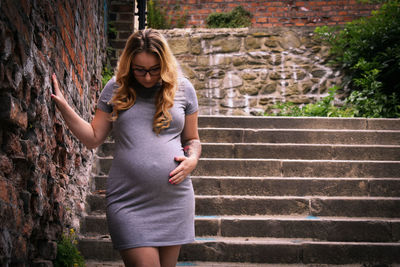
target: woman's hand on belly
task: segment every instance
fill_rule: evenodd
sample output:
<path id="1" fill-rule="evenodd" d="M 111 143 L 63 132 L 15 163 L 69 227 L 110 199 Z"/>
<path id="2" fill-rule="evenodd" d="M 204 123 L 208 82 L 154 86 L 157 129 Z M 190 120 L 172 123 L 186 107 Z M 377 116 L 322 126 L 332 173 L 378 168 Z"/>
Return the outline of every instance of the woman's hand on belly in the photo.
<path id="1" fill-rule="evenodd" d="M 172 184 L 178 184 L 184 181 L 185 178 L 194 170 L 196 166 L 198 161 L 197 159 L 193 157 L 188 157 L 183 156 L 179 157 L 175 157 L 174 160 L 181 163 L 170 173 L 169 177 L 170 176 L 169 182 Z"/>

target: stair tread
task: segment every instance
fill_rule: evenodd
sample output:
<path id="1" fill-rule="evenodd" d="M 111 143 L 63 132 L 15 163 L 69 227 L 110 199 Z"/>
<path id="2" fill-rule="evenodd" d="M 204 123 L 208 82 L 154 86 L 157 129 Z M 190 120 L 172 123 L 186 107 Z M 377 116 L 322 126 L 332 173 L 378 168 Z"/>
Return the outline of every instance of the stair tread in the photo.
<path id="1" fill-rule="evenodd" d="M 400 197 L 387 197 L 365 196 L 325 196 L 319 195 L 297 196 L 290 196 L 292 195 L 284 196 L 267 196 L 247 195 L 195 195 L 195 198 L 204 198 L 202 199 L 211 198 L 218 198 L 241 199 L 300 199 L 304 200 L 311 199 L 337 200 L 400 200 Z M 105 198 L 105 193 L 97 193 L 90 196 Z"/>
<path id="2" fill-rule="evenodd" d="M 200 160 L 205 161 L 258 161 L 263 161 L 268 162 L 266 161 L 285 162 L 321 162 L 321 163 L 325 162 L 346 163 L 377 163 L 400 163 L 400 161 L 398 160 L 328 160 L 322 159 L 324 160 L 308 159 L 275 159 L 253 158 L 200 158 Z"/>
<path id="3" fill-rule="evenodd" d="M 218 198 L 241 199 L 306 199 L 304 200 L 310 199 L 314 199 L 335 200 L 400 200 L 400 197 L 378 197 L 372 196 L 374 197 L 368 196 L 317 196 L 313 195 L 305 196 L 266 196 L 244 195 L 196 195 L 195 197 L 200 199 L 201 198 L 205 199 L 206 198 Z"/>
<path id="4" fill-rule="evenodd" d="M 195 215 L 195 220 L 245 220 L 249 221 L 254 220 L 265 220 L 288 221 L 322 221 L 345 222 L 400 222 L 400 218 L 369 217 L 351 217 L 317 216 L 307 216 L 285 215 Z M 106 219 L 106 213 L 98 213 L 96 214 L 89 214 L 85 217 L 89 218 L 102 219 Z"/>
<path id="5" fill-rule="evenodd" d="M 376 144 L 367 145 L 369 144 L 336 144 L 334 143 L 330 144 L 308 143 L 257 143 L 251 142 L 247 143 L 239 142 L 226 143 L 222 142 L 204 142 L 200 143 L 203 145 L 216 146 L 234 146 L 238 145 L 243 146 L 300 146 L 321 147 L 353 147 L 370 148 L 368 147 L 375 148 L 400 148 L 400 145 L 396 145 Z"/>
<path id="6" fill-rule="evenodd" d="M 184 266 L 207 267 L 305 267 L 310 265 L 300 264 L 276 264 L 258 263 L 236 262 L 226 262 L 192 261 L 182 261 L 178 262 L 176 266 Z M 89 260 L 85 260 L 86 267 L 124 267 L 124 264 L 122 260 L 118 261 L 105 261 Z M 340 265 L 343 267 L 359 267 L 359 265 Z M 335 267 L 338 265 L 330 265 L 324 264 L 324 267 Z"/>
<path id="7" fill-rule="evenodd" d="M 242 131 L 265 132 L 277 132 L 281 131 L 290 132 L 295 132 L 299 131 L 308 132 L 347 132 L 368 133 L 380 133 L 384 132 L 391 133 L 400 133 L 400 130 L 389 129 L 336 129 L 316 128 L 312 129 L 298 128 L 250 128 L 222 127 L 200 127 L 197 129 L 202 130 L 223 130 Z"/>
<path id="8" fill-rule="evenodd" d="M 235 180 L 242 179 L 268 180 L 276 180 L 274 179 L 283 180 L 337 180 L 382 180 L 393 181 L 400 180 L 400 177 L 392 177 L 394 178 L 388 177 L 292 177 L 270 176 L 209 176 L 203 175 L 205 176 L 193 175 L 195 176 L 190 175 L 191 179 L 231 179 Z M 107 178 L 107 174 L 101 177 Z"/>
<path id="9" fill-rule="evenodd" d="M 229 179 L 236 180 L 243 179 L 266 180 L 322 180 L 326 181 L 333 180 L 337 181 L 340 180 L 369 180 L 374 181 L 372 180 L 392 181 L 396 181 L 400 180 L 400 177 L 388 177 L 333 177 L 292 177 L 270 176 L 209 176 L 190 175 L 191 179 Z M 109 175 L 97 175 L 94 177 L 98 178 L 102 178 L 107 179 Z"/>
<path id="10" fill-rule="evenodd" d="M 335 245 L 387 245 L 400 246 L 400 242 L 357 242 L 335 241 L 324 241 L 314 240 L 306 238 L 284 238 L 262 237 L 232 237 L 210 236 L 203 236 L 201 237 L 195 237 L 195 243 L 222 242 L 228 244 L 292 244 L 303 244 L 305 243 Z M 111 237 L 108 235 L 87 235 L 83 236 L 78 237 L 80 241 L 95 242 L 104 242 L 106 243 L 111 242 Z"/>

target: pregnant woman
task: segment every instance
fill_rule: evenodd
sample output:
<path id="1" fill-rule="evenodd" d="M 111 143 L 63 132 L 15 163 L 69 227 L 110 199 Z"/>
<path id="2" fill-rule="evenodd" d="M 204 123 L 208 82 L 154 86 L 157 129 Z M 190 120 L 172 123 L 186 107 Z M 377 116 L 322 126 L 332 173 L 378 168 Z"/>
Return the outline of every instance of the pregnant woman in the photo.
<path id="1" fill-rule="evenodd" d="M 90 124 L 79 117 L 67 103 L 59 89 L 57 79 L 53 74 L 54 93 L 52 97 L 71 131 L 89 148 L 94 148 L 103 143 L 112 128 L 115 141 L 114 159 L 107 182 L 106 196 L 107 200 L 107 221 L 114 247 L 119 251 L 126 266 L 176 266 L 181 245 L 194 242 L 194 194 L 189 174 L 196 166 L 201 153 L 201 147 L 197 130 L 198 104 L 194 88 L 188 80 L 178 74 L 177 63 L 165 39 L 158 31 L 147 29 L 132 34 L 127 42 L 118 64 L 116 76 L 111 79 L 102 91 L 94 118 Z"/>

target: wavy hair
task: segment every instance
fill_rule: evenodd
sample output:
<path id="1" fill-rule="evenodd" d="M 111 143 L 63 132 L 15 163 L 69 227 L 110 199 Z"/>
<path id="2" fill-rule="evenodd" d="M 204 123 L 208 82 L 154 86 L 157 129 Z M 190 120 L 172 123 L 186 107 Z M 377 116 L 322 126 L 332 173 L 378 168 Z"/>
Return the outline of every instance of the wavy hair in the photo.
<path id="1" fill-rule="evenodd" d="M 153 131 L 158 135 L 162 129 L 168 128 L 172 119 L 169 109 L 172 108 L 175 94 L 177 87 L 178 66 L 176 60 L 171 51 L 165 38 L 157 31 L 150 29 L 145 29 L 133 33 L 128 39 L 117 66 L 116 81 L 120 87 L 118 88 L 110 101 L 113 105 L 112 120 L 116 120 L 121 111 L 129 109 L 135 104 L 136 98 L 136 93 L 133 87 L 134 75 L 131 65 L 134 57 L 138 54 L 144 52 L 155 55 L 160 60 L 161 70 L 160 74 L 161 78 L 161 88 L 157 93 L 155 99 L 156 110 L 153 121 Z"/>

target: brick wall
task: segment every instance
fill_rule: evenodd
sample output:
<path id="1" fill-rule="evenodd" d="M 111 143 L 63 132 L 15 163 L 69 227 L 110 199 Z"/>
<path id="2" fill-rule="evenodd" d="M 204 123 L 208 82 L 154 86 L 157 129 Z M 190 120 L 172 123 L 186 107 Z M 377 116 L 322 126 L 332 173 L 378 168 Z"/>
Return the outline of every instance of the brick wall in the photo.
<path id="1" fill-rule="evenodd" d="M 71 227 L 79 228 L 79 219 L 84 210 L 84 200 L 88 191 L 93 152 L 87 149 L 71 134 L 50 98 L 52 88 L 50 80 L 52 72 L 56 73 L 67 100 L 82 117 L 89 121 L 92 116 L 101 84 L 101 75 L 106 47 L 104 26 L 104 7 L 107 3 L 102 0 L 90 1 L 56 0 L 1 0 L 0 7 L 0 192 L 0 266 L 52 266 L 51 261 L 56 257 L 56 242 L 64 229 Z"/>
<path id="2" fill-rule="evenodd" d="M 186 27 L 206 27 L 205 21 L 208 15 L 214 12 L 227 12 L 240 5 L 252 13 L 252 27 L 294 26 L 306 26 L 337 25 L 342 24 L 363 16 L 368 16 L 372 10 L 378 7 L 374 5 L 361 4 L 356 0 L 294 0 L 280 1 L 268 0 L 264 1 L 256 0 L 210 0 L 206 1 L 198 0 L 190 0 L 186 1 L 176 0 L 157 0 L 163 8 L 172 19 L 177 18 L 187 12 L 187 20 Z"/>
<path id="3" fill-rule="evenodd" d="M 115 67 L 117 63 L 119 57 L 122 53 L 122 51 L 125 46 L 126 41 L 134 29 L 134 16 L 135 0 L 110 0 L 109 17 L 109 27 L 113 28 L 117 31 L 115 32 L 111 30 L 108 35 L 109 40 L 109 44 L 111 48 L 109 54 L 109 58 L 111 66 Z"/>

